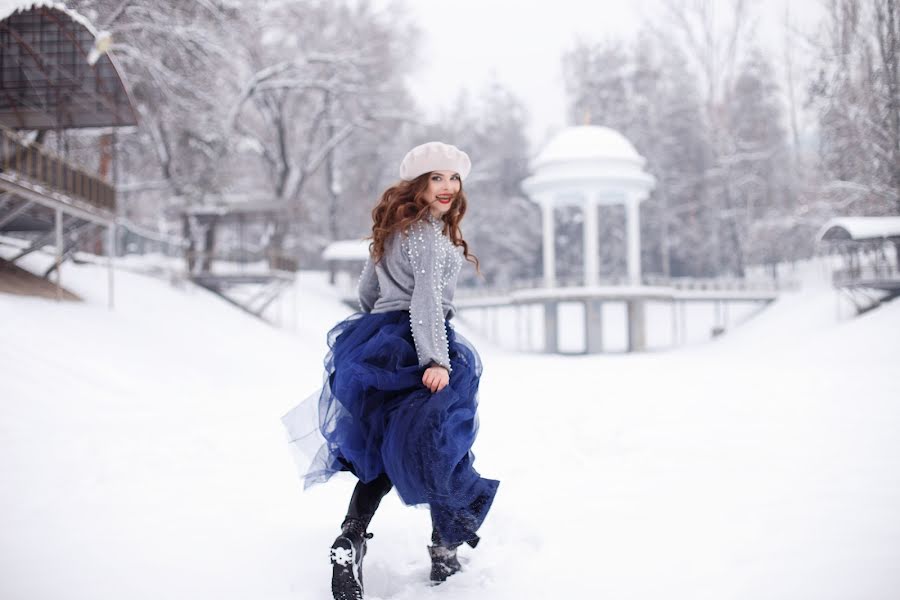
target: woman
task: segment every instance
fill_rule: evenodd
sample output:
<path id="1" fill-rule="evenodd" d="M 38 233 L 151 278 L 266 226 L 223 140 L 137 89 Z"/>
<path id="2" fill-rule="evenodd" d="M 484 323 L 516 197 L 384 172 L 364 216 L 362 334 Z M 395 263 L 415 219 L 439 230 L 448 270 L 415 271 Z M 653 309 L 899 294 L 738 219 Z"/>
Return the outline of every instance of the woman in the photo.
<path id="1" fill-rule="evenodd" d="M 326 480 L 337 471 L 349 470 L 359 479 L 339 534 L 331 548 L 333 596 L 339 600 L 363 598 L 362 560 L 366 552 L 367 527 L 384 495 L 394 486 L 403 502 L 409 505 L 428 505 L 432 518 L 431 579 L 436 585 L 460 569 L 456 548 L 465 542 L 474 548 L 479 539 L 476 533 L 491 506 L 499 481 L 482 478 L 472 467 L 474 457 L 470 450 L 477 431 L 477 392 L 482 366 L 474 347 L 455 332 L 448 321 L 454 316 L 453 296 L 463 256 L 479 267 L 457 227 L 468 206 L 461 184 L 471 170 L 470 158 L 456 147 L 432 141 L 409 150 L 400 165 L 401 181 L 386 190 L 374 210 L 370 256 L 360 276 L 358 288 L 360 310 L 335 326 L 328 334 L 325 381 L 322 389 L 283 418 L 295 447 L 315 450 L 313 462 L 303 469 L 306 486 Z"/>

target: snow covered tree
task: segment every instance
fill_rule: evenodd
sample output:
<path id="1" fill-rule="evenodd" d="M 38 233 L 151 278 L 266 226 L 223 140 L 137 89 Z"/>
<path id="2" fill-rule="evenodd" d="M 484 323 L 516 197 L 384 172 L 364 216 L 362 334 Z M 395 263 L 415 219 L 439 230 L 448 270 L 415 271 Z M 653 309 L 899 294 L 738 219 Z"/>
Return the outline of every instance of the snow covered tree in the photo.
<path id="1" fill-rule="evenodd" d="M 415 43 L 415 33 L 391 15 L 377 12 L 368 2 L 331 2 L 310 0 L 305 2 L 272 2 L 265 4 L 250 28 L 250 36 L 261 43 L 246 48 L 241 90 L 230 107 L 229 125 L 239 138 L 237 159 L 254 161 L 263 168 L 270 193 L 292 209 L 292 221 L 279 224 L 274 243 L 292 252 L 317 252 L 324 243 L 340 235 L 338 217 L 344 181 L 354 170 L 345 157 L 356 154 L 349 148 L 366 139 L 370 148 L 412 114 L 410 99 L 403 84 L 405 55 Z"/>
<path id="2" fill-rule="evenodd" d="M 98 27 L 110 32 L 113 41 L 112 50 L 123 70 L 140 116 L 139 129 L 134 134 L 122 136 L 120 144 L 124 188 L 132 192 L 124 205 L 135 209 L 137 218 L 158 214 L 164 207 L 200 202 L 205 195 L 216 192 L 228 184 L 230 177 L 219 160 L 226 146 L 222 121 L 224 102 L 233 86 L 229 67 L 235 27 L 240 15 L 230 3 L 215 1 L 188 3 L 177 0 L 81 0 L 74 5 L 94 20 Z M 150 195 L 139 193 L 151 189 Z"/>
<path id="3" fill-rule="evenodd" d="M 647 161 L 647 169 L 657 178 L 657 184 L 651 196 L 641 207 L 643 263 L 646 273 L 660 273 L 665 277 L 701 274 L 707 269 L 704 265 L 709 256 L 703 224 L 703 207 L 698 199 L 705 169 L 706 134 L 702 117 L 702 109 L 694 78 L 686 67 L 686 61 L 679 48 L 668 39 L 645 29 L 639 35 L 634 46 L 633 96 L 631 102 L 635 115 L 626 134 Z"/>
<path id="4" fill-rule="evenodd" d="M 395 143 L 403 123 L 416 116 L 404 79 L 418 40 L 414 27 L 391 12 L 375 9 L 369 1 L 273 0 L 257 3 L 211 0 L 188 2 L 181 0 L 80 0 L 76 6 L 112 35 L 113 49 L 130 87 L 141 118 L 137 130 L 119 135 L 120 203 L 133 219 L 165 228 L 179 207 L 220 201 L 224 195 L 273 200 L 291 208 L 291 218 L 279 221 L 276 231 L 267 233 L 267 245 L 314 260 L 325 243 L 343 235 L 361 235 L 359 224 L 369 219 L 369 204 L 383 182 L 385 147 Z"/>
<path id="5" fill-rule="evenodd" d="M 498 82 L 494 81 L 487 85 L 480 98 L 479 122 L 472 144 L 473 160 L 477 160 L 479 172 L 472 178 L 467 190 L 471 188 L 470 216 L 467 231 L 473 247 L 482 248 L 485 260 L 484 274 L 488 283 L 504 285 L 516 280 L 535 278 L 540 272 L 540 237 L 541 225 L 539 209 L 525 197 L 520 188 L 521 182 L 528 176 L 529 146 L 525 133 L 527 115 L 522 102 Z M 502 235 L 498 235 L 498 223 L 503 223 Z"/>
<path id="6" fill-rule="evenodd" d="M 879 215 L 900 213 L 900 83 L 898 79 L 898 62 L 900 58 L 900 4 L 895 0 L 828 0 L 827 15 L 818 39 L 819 60 L 817 74 L 810 87 L 810 97 L 819 119 L 821 184 L 820 193 L 829 201 L 834 214 Z"/>
<path id="7" fill-rule="evenodd" d="M 794 208 L 788 193 L 788 183 L 790 164 L 784 120 L 784 108 L 771 64 L 759 49 L 753 49 L 742 63 L 725 104 L 728 134 L 726 151 L 720 158 L 721 174 L 721 191 L 725 209 L 721 220 L 730 239 L 731 254 L 729 269 L 742 276 L 748 262 L 761 264 L 771 259 L 773 252 L 778 252 L 777 243 L 788 232 L 781 227 Z"/>
<path id="8" fill-rule="evenodd" d="M 739 236 L 734 223 L 733 193 L 728 165 L 732 162 L 729 155 L 735 151 L 733 136 L 729 129 L 728 106 L 739 66 L 746 55 L 746 42 L 754 27 L 754 21 L 747 0 L 732 0 L 726 3 L 718 2 L 679 0 L 666 0 L 663 4 L 664 24 L 656 26 L 658 30 L 672 28 L 673 37 L 695 76 L 703 108 L 702 115 L 706 140 L 703 161 L 705 167 L 702 184 L 697 190 L 703 206 L 702 226 L 705 231 L 703 249 L 709 260 L 704 270 L 708 274 L 720 275 L 730 271 L 737 275 L 743 275 L 744 258 Z"/>
<path id="9" fill-rule="evenodd" d="M 618 129 L 626 127 L 634 117 L 629 101 L 630 57 L 623 43 L 613 40 L 605 40 L 595 43 L 579 42 L 563 56 L 563 68 L 569 100 L 569 121 L 575 123 L 590 123 L 607 125 Z"/>

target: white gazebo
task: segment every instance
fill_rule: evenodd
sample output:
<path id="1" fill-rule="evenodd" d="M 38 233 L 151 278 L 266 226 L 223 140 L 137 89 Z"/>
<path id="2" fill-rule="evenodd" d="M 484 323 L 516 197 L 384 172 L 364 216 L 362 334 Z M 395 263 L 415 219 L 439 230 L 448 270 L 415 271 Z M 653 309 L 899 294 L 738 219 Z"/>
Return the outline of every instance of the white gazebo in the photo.
<path id="1" fill-rule="evenodd" d="M 640 234 L 639 207 L 655 186 L 655 178 L 644 170 L 645 160 L 623 135 L 607 127 L 585 125 L 565 128 L 550 141 L 532 162 L 533 175 L 522 182 L 523 190 L 542 208 L 543 230 L 543 259 L 544 291 L 550 299 L 554 297 L 552 289 L 557 287 L 555 268 L 555 235 L 554 208 L 562 206 L 578 206 L 584 211 L 583 237 L 584 289 L 586 296 L 597 296 L 595 301 L 585 301 L 587 349 L 589 353 L 602 351 L 600 296 L 609 295 L 610 290 L 599 286 L 598 206 L 621 205 L 626 207 L 628 284 L 641 287 Z M 635 291 L 633 299 L 628 300 L 630 350 L 641 350 L 644 346 L 644 328 L 643 305 L 640 292 Z M 545 304 L 545 347 L 552 352 L 557 348 L 557 303 L 549 299 Z"/>
<path id="2" fill-rule="evenodd" d="M 628 250 L 627 259 L 629 284 L 641 285 L 639 206 L 655 186 L 655 178 L 643 170 L 646 161 L 626 138 L 616 131 L 606 127 L 587 125 L 568 127 L 555 136 L 531 163 L 534 175 L 523 181 L 522 188 L 542 208 L 543 222 L 543 265 L 545 287 L 556 287 L 554 208 L 561 206 L 579 206 L 584 212 L 584 286 L 598 285 L 599 259 L 598 236 L 598 207 L 602 205 L 624 205 L 626 209 Z"/>

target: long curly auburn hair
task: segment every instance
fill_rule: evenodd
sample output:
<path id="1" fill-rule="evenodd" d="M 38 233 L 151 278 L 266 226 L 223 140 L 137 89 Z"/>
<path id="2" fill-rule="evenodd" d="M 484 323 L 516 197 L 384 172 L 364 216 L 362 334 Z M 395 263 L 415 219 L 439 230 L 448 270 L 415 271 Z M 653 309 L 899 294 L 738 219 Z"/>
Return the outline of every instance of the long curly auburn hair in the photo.
<path id="1" fill-rule="evenodd" d="M 431 172 L 421 175 L 410 181 L 401 181 L 385 190 L 372 213 L 373 220 L 372 235 L 367 238 L 373 240 L 370 245 L 370 252 L 374 262 L 378 262 L 384 255 L 386 242 L 392 233 L 404 230 L 416 221 L 426 218 L 429 207 L 424 195 L 428 187 Z M 467 200 L 460 180 L 460 190 L 453 199 L 450 209 L 442 216 L 444 234 L 448 235 L 453 245 L 462 247 L 465 258 L 475 265 L 476 271 L 480 275 L 479 262 L 477 257 L 469 253 L 467 244 L 462 236 L 459 225 L 467 210 Z"/>

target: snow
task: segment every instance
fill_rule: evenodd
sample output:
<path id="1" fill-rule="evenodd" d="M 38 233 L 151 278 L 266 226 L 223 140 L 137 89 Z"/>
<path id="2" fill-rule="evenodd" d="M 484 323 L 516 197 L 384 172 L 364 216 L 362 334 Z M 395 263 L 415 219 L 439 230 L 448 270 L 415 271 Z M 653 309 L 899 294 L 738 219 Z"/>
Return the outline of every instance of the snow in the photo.
<path id="1" fill-rule="evenodd" d="M 632 144 L 621 134 L 607 127 L 584 125 L 564 128 L 539 152 L 532 162 L 533 175 L 523 181 L 522 185 L 527 194 L 537 201 L 576 204 L 581 205 L 586 200 L 595 203 L 625 203 L 633 199 L 643 200 L 655 184 L 655 178 L 643 170 L 645 159 L 639 155 Z"/>
<path id="2" fill-rule="evenodd" d="M 63 3 L 45 0 L 0 0 L 0 20 L 4 20 L 11 15 L 17 12 L 23 12 L 37 8 L 47 8 L 57 10 L 67 15 L 74 21 L 86 28 L 94 37 L 98 37 L 98 32 L 95 27 L 88 18 L 74 10 L 69 8 Z"/>
<path id="3" fill-rule="evenodd" d="M 826 235 L 831 239 L 846 239 L 844 235 L 849 234 L 851 240 L 864 240 L 879 239 L 891 237 L 900 237 L 900 217 L 842 217 L 831 219 L 820 229 L 816 239 L 820 241 L 824 240 Z M 838 231 L 843 228 L 844 232 Z"/>
<path id="4" fill-rule="evenodd" d="M 336 548 L 331 550 L 332 555 L 335 561 L 341 566 L 345 566 L 351 562 L 352 558 L 352 552 L 348 549 L 340 548 Z"/>
<path id="5" fill-rule="evenodd" d="M 589 125 L 565 127 L 550 140 L 533 161 L 533 168 L 538 169 L 542 166 L 561 162 L 580 161 L 584 160 L 597 161 L 611 160 L 632 162 L 639 168 L 643 166 L 644 160 L 629 141 L 620 133 L 608 127 Z"/>
<path id="6" fill-rule="evenodd" d="M 96 34 L 96 38 L 94 46 L 89 53 L 87 60 L 88 64 L 92 66 L 95 65 L 102 55 L 106 54 L 110 48 L 113 42 L 112 35 L 109 31 L 101 31 Z"/>
<path id="7" fill-rule="evenodd" d="M 900 303 L 889 304 L 855 319 L 838 314 L 833 290 L 809 287 L 783 297 L 764 312 L 713 342 L 637 355 L 563 357 L 516 353 L 495 348 L 461 321 L 456 327 L 480 349 L 484 363 L 476 469 L 502 483 L 478 548 L 460 550 L 464 571 L 437 588 L 428 587 L 428 512 L 404 507 L 391 492 L 373 522 L 365 568 L 367 599 L 539 599 L 543 598 L 873 600 L 900 598 L 900 379 L 896 375 Z M 295 329 L 281 331 L 254 320 L 199 288 L 171 285 L 133 271 L 116 272 L 116 310 L 106 309 L 106 272 L 100 265 L 64 265 L 63 279 L 85 302 L 65 303 L 0 294 L 0 565 L 0 597 L 9 600 L 159 598 L 329 598 L 329 552 L 355 481 L 346 475 L 302 494 L 279 417 L 319 385 L 326 330 L 347 313 L 322 273 L 300 273 Z M 35 253 L 23 265 L 36 272 L 53 258 Z"/>
<path id="8" fill-rule="evenodd" d="M 369 255 L 369 250 L 370 240 L 361 240 L 354 239 L 350 240 L 342 240 L 331 243 L 324 249 L 321 256 L 326 260 L 347 260 L 366 261 Z"/>

